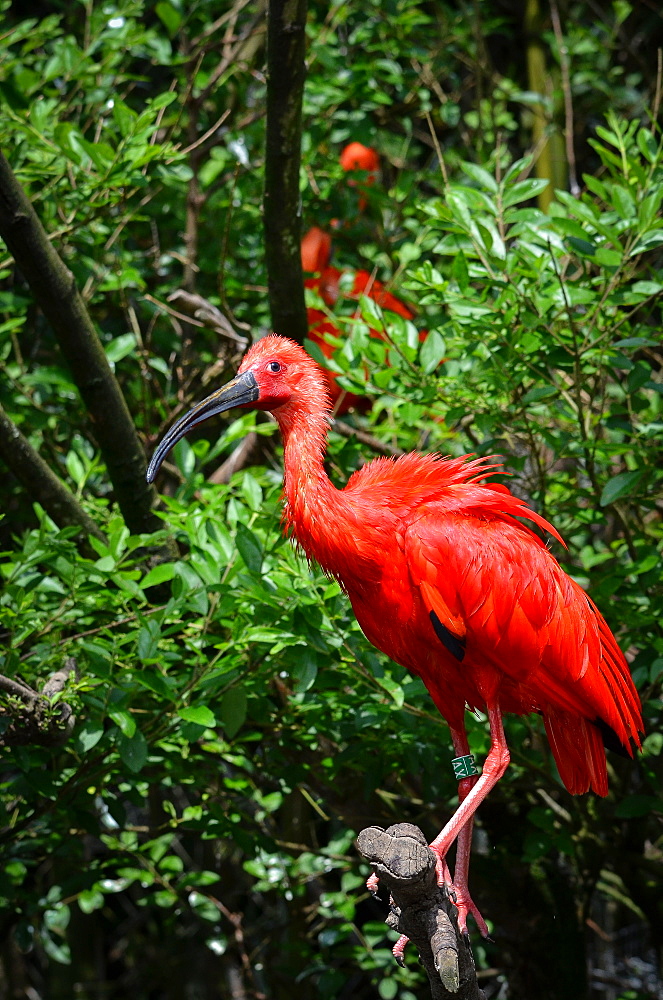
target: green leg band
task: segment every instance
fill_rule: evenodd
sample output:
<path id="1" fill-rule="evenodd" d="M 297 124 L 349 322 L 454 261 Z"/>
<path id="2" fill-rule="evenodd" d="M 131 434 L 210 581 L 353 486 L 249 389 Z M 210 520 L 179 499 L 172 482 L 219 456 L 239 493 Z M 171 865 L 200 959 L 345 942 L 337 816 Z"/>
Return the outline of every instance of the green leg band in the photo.
<path id="1" fill-rule="evenodd" d="M 451 760 L 452 765 L 454 772 L 454 777 L 459 780 L 480 774 L 476 767 L 473 754 L 469 754 Z"/>

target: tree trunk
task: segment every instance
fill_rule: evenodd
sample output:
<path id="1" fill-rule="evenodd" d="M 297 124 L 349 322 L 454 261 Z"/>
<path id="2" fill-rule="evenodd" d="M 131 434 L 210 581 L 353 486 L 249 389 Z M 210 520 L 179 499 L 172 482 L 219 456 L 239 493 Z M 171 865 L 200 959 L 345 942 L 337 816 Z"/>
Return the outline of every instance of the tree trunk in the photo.
<path id="1" fill-rule="evenodd" d="M 270 0 L 268 10 L 267 55 L 267 109 L 264 208 L 265 248 L 271 318 L 274 331 L 302 343 L 308 333 L 301 259 L 301 210 L 299 184 L 301 149 L 302 102 L 305 74 L 305 44 L 306 0 Z"/>
<path id="2" fill-rule="evenodd" d="M 157 494 L 145 481 L 145 455 L 128 408 L 72 274 L 57 254 L 33 207 L 4 157 L 0 153 L 0 233 L 32 291 L 34 298 L 52 327 L 92 422 L 94 435 L 101 449 L 122 515 L 132 533 L 155 531 L 163 525 L 151 510 Z"/>
<path id="3" fill-rule="evenodd" d="M 0 457 L 24 487 L 30 499 L 38 502 L 59 527 L 75 525 L 81 528 L 85 535 L 91 534 L 105 542 L 105 536 L 81 506 L 75 496 L 51 469 L 0 406 Z M 94 555 L 84 539 L 80 541 L 87 554 Z"/>

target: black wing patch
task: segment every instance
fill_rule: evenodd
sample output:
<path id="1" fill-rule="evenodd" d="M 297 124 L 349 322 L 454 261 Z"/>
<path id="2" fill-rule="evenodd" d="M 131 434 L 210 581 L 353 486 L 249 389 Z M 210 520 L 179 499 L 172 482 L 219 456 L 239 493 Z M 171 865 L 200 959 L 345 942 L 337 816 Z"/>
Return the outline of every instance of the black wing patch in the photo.
<path id="1" fill-rule="evenodd" d="M 437 636 L 445 647 L 458 661 L 462 661 L 465 655 L 465 640 L 457 636 L 442 623 L 434 610 L 430 610 L 429 614 L 432 625 Z"/>
<path id="2" fill-rule="evenodd" d="M 629 750 L 623 746 L 618 736 L 604 720 L 599 718 L 596 718 L 590 721 L 600 730 L 605 748 L 627 759 L 634 756 L 633 750 Z M 631 744 L 630 738 L 628 743 Z"/>

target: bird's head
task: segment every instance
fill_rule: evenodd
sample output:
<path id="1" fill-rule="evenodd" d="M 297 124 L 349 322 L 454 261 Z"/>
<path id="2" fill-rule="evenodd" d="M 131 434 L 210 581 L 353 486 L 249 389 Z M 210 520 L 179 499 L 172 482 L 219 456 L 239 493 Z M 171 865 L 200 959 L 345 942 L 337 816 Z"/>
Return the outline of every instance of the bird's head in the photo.
<path id="1" fill-rule="evenodd" d="M 146 477 L 149 484 L 153 482 L 164 459 L 173 446 L 195 426 L 213 416 L 236 407 L 273 411 L 283 430 L 291 423 L 295 414 L 324 415 L 331 407 L 327 386 L 326 376 L 300 345 L 284 337 L 271 335 L 260 340 L 248 350 L 241 363 L 236 377 L 196 405 L 170 428 L 156 449 L 148 467 Z"/>

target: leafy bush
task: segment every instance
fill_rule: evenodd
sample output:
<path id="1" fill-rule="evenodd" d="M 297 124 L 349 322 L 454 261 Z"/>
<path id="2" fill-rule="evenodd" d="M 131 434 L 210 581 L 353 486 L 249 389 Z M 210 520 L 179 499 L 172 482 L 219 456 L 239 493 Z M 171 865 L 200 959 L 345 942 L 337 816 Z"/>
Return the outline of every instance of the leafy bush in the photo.
<path id="1" fill-rule="evenodd" d="M 281 465 L 273 424 L 248 414 L 177 448 L 163 486 L 161 533 L 131 536 L 118 514 L 95 436 L 52 336 L 9 258 L 0 262 L 2 405 L 103 530 L 82 549 L 73 528 L 61 528 L 10 475 L 4 483 L 2 627 L 6 643 L 0 673 L 37 691 L 64 666 L 69 679 L 34 724 L 17 694 L 2 696 L 0 736 L 31 726 L 41 740 L 3 750 L 0 983 L 10 991 L 25 983 L 47 995 L 219 996 L 237 989 L 276 998 L 314 991 L 321 998 L 426 996 L 418 969 L 394 967 L 382 907 L 367 896 L 352 840 L 363 825 L 410 820 L 434 836 L 456 801 L 448 733 L 420 682 L 367 645 L 339 588 L 301 558 L 279 532 Z M 473 942 L 493 995 L 569 997 L 585 996 L 587 923 L 639 923 L 660 947 L 661 679 L 661 352 L 663 150 L 659 126 L 644 113 L 654 88 L 632 51 L 615 58 L 629 16 L 653 45 L 661 29 L 620 3 L 599 24 L 586 4 L 573 5 L 565 17 L 573 99 L 585 143 L 576 143 L 584 187 L 578 198 L 558 189 L 545 213 L 535 202 L 551 183 L 534 175 L 529 116 L 536 102 L 520 65 L 524 26 L 498 5 L 374 3 L 364 8 L 311 4 L 301 199 L 305 223 L 343 221 L 334 234 L 340 266 L 370 268 L 418 305 L 416 323 L 382 313 L 372 300 L 340 300 L 333 314 L 343 334 L 330 365 L 351 391 L 370 394 L 372 409 L 349 419 L 361 438 L 331 429 L 330 472 L 339 483 L 377 448 L 503 455 L 510 485 L 557 525 L 570 547 L 557 555 L 602 607 L 628 655 L 644 703 L 648 735 L 638 764 L 612 757 L 609 798 L 570 798 L 562 789 L 536 718 L 507 720 L 513 765 L 481 812 L 472 886 L 498 942 Z M 20 21 L 14 11 L 3 42 L 1 134 L 15 170 L 85 298 L 137 425 L 150 443 L 166 421 L 234 367 L 240 346 L 167 300 L 174 288 L 202 296 L 229 316 L 239 337 L 268 328 L 260 219 L 264 91 L 261 7 L 123 2 Z M 383 155 L 382 181 L 366 189 L 367 213 L 357 219 L 358 189 L 343 184 L 337 149 L 349 138 L 374 143 Z M 204 480 L 251 431 L 259 436 L 259 459 L 222 486 Z M 547 130 L 555 133 L 563 96 L 558 41 L 545 35 L 553 88 Z M 480 757 L 489 749 L 485 720 L 469 718 L 470 743 Z M 162 552 L 169 536 L 177 540 L 178 554 Z M 63 705 L 76 717 L 69 739 Z M 606 87 L 615 111 L 602 115 Z"/>

